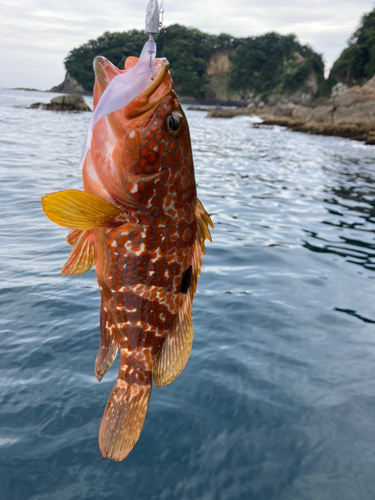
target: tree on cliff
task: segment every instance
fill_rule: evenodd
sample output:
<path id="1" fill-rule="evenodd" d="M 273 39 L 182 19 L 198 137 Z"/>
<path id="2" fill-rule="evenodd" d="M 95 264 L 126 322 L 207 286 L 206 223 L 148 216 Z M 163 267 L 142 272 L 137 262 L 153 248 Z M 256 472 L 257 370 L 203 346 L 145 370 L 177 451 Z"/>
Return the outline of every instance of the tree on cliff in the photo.
<path id="1" fill-rule="evenodd" d="M 125 60 L 129 55 L 139 55 L 147 38 L 144 32 L 136 30 L 131 30 L 127 32 L 113 32 L 115 33 L 106 32 L 101 36 L 95 40 L 91 40 L 77 48 L 72 49 L 64 61 L 67 72 L 81 84 L 86 91 L 93 91 L 94 80 L 93 61 L 96 56 L 101 55 L 108 59 L 119 68 L 123 68 Z"/>
<path id="2" fill-rule="evenodd" d="M 353 33 L 348 42 L 348 47 L 344 49 L 340 56 L 333 65 L 329 77 L 330 88 L 338 82 L 340 82 L 350 86 L 358 84 L 362 84 L 369 79 L 375 74 L 375 8 L 372 11 L 364 15 L 357 30 Z"/>
<path id="3" fill-rule="evenodd" d="M 167 57 L 170 63 L 170 68 L 177 92 L 181 95 L 198 98 L 215 97 L 207 73 L 211 56 L 222 51 L 231 54 L 231 66 L 227 91 L 237 96 L 253 94 L 260 94 L 264 97 L 276 90 L 278 94 L 299 94 L 304 88 L 304 82 L 313 71 L 318 81 L 323 78 L 323 64 L 320 55 L 316 54 L 310 47 L 300 44 L 294 35 L 285 36 L 274 33 L 248 38 L 236 38 L 227 34 L 214 35 L 205 33 L 199 30 L 175 24 L 162 29 L 157 39 L 158 57 Z M 66 71 L 88 91 L 93 91 L 94 76 L 92 61 L 98 54 L 106 57 L 119 68 L 123 68 L 125 59 L 130 55 L 138 56 L 147 37 L 142 31 L 132 30 L 127 32 L 105 33 L 96 40 L 92 40 L 71 51 L 65 59 Z"/>
<path id="4" fill-rule="evenodd" d="M 162 29 L 157 39 L 158 53 L 162 57 L 166 57 L 170 64 L 170 69 L 177 92 L 182 95 L 195 97 L 197 98 L 206 96 L 209 91 L 209 83 L 207 77 L 207 69 L 210 57 L 214 50 L 218 50 L 226 48 L 233 48 L 236 44 L 236 40 L 229 35 L 223 34 L 217 36 L 201 32 L 198 29 L 185 27 L 177 24 Z"/>
<path id="5" fill-rule="evenodd" d="M 229 35 L 223 34 L 217 36 L 204 33 L 196 29 L 175 24 L 162 29 L 157 39 L 158 57 L 166 57 L 170 63 L 172 76 L 177 90 L 180 94 L 199 98 L 206 94 L 208 87 L 206 72 L 209 61 L 210 55 L 214 50 L 233 47 L 235 39 Z M 132 30 L 127 32 L 106 32 L 96 40 L 92 40 L 71 51 L 65 59 L 65 66 L 68 73 L 72 76 L 83 86 L 85 90 L 93 91 L 94 75 L 92 63 L 94 58 L 99 55 L 104 56 L 119 68 L 123 68 L 125 60 L 128 56 L 139 56 L 147 37 L 143 31 Z"/>
<path id="6" fill-rule="evenodd" d="M 316 75 L 318 85 L 324 78 L 324 64 L 320 55 L 314 52 L 312 48 L 307 45 L 301 45 L 294 34 L 282 35 L 272 32 L 264 35 L 245 38 L 239 40 L 239 44 L 232 59 L 232 67 L 230 85 L 232 89 L 245 92 L 250 91 L 263 97 L 275 92 L 279 94 L 296 94 L 304 88 L 305 81 L 312 72 Z"/>

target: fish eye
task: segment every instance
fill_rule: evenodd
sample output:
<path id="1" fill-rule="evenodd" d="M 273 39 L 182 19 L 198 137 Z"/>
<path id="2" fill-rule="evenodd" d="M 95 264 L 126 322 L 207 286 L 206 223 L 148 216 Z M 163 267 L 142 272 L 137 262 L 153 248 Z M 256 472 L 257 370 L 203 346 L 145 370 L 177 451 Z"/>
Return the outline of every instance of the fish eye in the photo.
<path id="1" fill-rule="evenodd" d="M 169 134 L 173 137 L 178 137 L 181 135 L 183 127 L 182 126 L 182 115 L 176 112 L 175 112 L 166 117 L 166 127 Z"/>
<path id="2" fill-rule="evenodd" d="M 180 123 L 174 116 L 170 116 L 168 121 L 168 125 L 171 131 L 175 132 L 178 131 L 179 127 L 180 127 Z"/>

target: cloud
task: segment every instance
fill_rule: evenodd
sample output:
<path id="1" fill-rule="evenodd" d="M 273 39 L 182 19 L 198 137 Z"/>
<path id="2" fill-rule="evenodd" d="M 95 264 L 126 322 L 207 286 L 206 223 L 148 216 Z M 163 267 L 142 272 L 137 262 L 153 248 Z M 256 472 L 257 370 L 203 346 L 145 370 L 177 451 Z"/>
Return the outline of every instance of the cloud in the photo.
<path id="1" fill-rule="evenodd" d="M 96 38 L 105 31 L 121 31 L 144 28 L 144 19 L 147 0 L 142 1 L 128 0 L 83 0 L 79 1 L 63 0 L 55 3 L 48 0 L 2 0 L 0 6 L 0 65 L 7 70 L 0 72 L 0 86 L 27 86 L 45 89 L 62 82 L 64 75 L 63 60 L 70 50 L 90 39 Z M 276 0 L 234 0 L 224 2 L 219 0 L 206 0 L 203 5 L 202 0 L 165 0 L 165 25 L 176 23 L 192 26 L 211 33 L 225 32 L 237 36 L 249 36 L 275 31 L 285 34 L 294 32 L 302 43 L 309 43 L 315 50 L 324 55 L 327 66 L 331 65 L 345 47 L 348 38 L 358 25 L 361 15 L 373 9 L 373 2 L 369 0 L 314 0 L 287 0 L 283 2 Z"/>

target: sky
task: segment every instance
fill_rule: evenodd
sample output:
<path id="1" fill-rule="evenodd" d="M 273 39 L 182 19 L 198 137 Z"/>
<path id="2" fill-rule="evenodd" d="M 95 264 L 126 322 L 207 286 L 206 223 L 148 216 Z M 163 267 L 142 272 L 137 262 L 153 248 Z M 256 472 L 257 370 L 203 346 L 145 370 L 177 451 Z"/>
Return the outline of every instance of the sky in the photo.
<path id="1" fill-rule="evenodd" d="M 45 90 L 63 81 L 65 72 L 63 61 L 70 50 L 101 35 L 105 31 L 125 31 L 131 29 L 144 29 L 144 23 L 147 0 L 0 0 L 0 87 L 30 87 Z M 309 43 L 314 50 L 323 55 L 327 71 L 345 47 L 348 39 L 359 23 L 362 14 L 374 9 L 374 0 L 203 0 L 164 0 L 164 26 L 177 23 L 196 28 L 214 34 L 225 32 L 238 37 L 252 36 L 274 31 L 284 34 L 294 33 L 303 44 Z"/>

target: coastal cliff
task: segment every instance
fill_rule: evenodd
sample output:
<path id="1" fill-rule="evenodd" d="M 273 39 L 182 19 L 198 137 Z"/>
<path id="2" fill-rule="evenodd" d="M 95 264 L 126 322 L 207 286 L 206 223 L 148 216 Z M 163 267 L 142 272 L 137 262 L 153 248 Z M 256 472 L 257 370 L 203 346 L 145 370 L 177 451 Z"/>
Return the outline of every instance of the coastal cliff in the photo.
<path id="1" fill-rule="evenodd" d="M 195 29 L 175 24 L 162 29 L 157 38 L 158 57 L 167 57 L 176 90 L 185 102 L 217 104 L 245 105 L 251 100 L 267 100 L 274 103 L 287 98 L 299 103 L 305 102 L 313 97 L 324 78 L 324 66 L 321 56 L 307 45 L 302 45 L 294 35 L 282 35 L 274 33 L 244 38 L 237 38 L 227 34 L 213 35 Z M 105 56 L 118 67 L 122 68 L 128 55 L 138 56 L 147 37 L 142 31 L 132 30 L 127 32 L 115 33 L 106 32 L 96 40 L 92 40 L 72 50 L 65 59 L 66 76 L 64 82 L 50 90 L 67 93 L 92 93 L 94 78 L 92 62 L 97 55 Z"/>
<path id="2" fill-rule="evenodd" d="M 348 46 L 341 54 L 333 66 L 328 79 L 320 82 L 312 98 L 298 102 L 292 98 L 288 99 L 284 97 L 278 102 L 272 99 L 272 94 L 264 99 L 252 99 L 244 106 L 233 109 L 215 109 L 210 111 L 208 116 L 212 118 L 229 118 L 240 115 L 257 115 L 263 119 L 263 124 L 254 126 L 282 125 L 296 131 L 316 134 L 340 136 L 362 141 L 368 144 L 375 144 L 375 55 L 373 41 L 375 37 L 375 9 L 363 16 L 358 28 L 349 39 Z"/>
<path id="3" fill-rule="evenodd" d="M 85 90 L 81 84 L 67 72 L 66 72 L 65 76 L 64 81 L 60 84 L 51 88 L 50 91 L 51 92 L 66 94 L 91 95 L 92 93 Z"/>
<path id="4" fill-rule="evenodd" d="M 200 104 L 235 105 L 237 109 L 216 109 L 209 112 L 210 117 L 231 117 L 239 115 L 257 115 L 264 118 L 265 122 L 286 125 L 292 129 L 354 138 L 372 143 L 373 139 L 369 137 L 375 129 L 375 55 L 373 44 L 375 37 L 375 9 L 362 17 L 358 28 L 349 39 L 348 44 L 332 67 L 329 77 L 325 80 L 323 58 L 307 45 L 302 45 L 294 35 L 283 35 L 272 33 L 244 38 L 237 38 L 227 34 L 213 35 L 176 24 L 162 29 L 157 39 L 158 56 L 168 58 L 176 89 L 182 102 Z M 91 61 L 98 55 L 103 55 L 121 68 L 129 55 L 139 55 L 145 40 L 145 35 L 142 31 L 132 30 L 120 33 L 105 33 L 100 37 L 72 50 L 65 59 L 66 75 L 64 82 L 51 90 L 55 92 L 86 94 L 92 93 L 94 77 Z"/>

